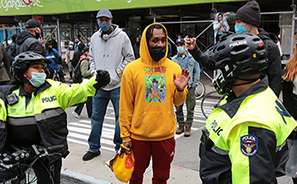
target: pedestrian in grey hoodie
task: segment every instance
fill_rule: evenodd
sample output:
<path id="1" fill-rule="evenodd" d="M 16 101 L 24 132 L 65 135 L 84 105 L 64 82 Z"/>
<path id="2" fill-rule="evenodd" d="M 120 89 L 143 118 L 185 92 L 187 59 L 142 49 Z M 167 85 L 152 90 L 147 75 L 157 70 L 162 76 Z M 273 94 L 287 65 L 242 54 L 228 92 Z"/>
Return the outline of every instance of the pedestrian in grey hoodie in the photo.
<path id="1" fill-rule="evenodd" d="M 213 23 L 214 35 L 215 39 L 215 43 L 217 42 L 219 37 L 224 34 L 223 33 L 223 32 L 228 31 L 229 31 L 230 28 L 227 20 L 230 15 L 230 13 L 228 12 L 224 14 L 223 14 L 219 12 L 215 15 L 215 19 Z"/>
<path id="2" fill-rule="evenodd" d="M 100 142 L 102 130 L 102 126 L 107 106 L 110 100 L 113 104 L 115 115 L 115 133 L 114 135 L 115 151 L 118 151 L 122 142 L 120 135 L 120 130 L 118 118 L 119 116 L 119 102 L 120 94 L 121 76 L 127 64 L 134 60 L 135 60 L 132 46 L 129 38 L 126 33 L 121 30 L 118 25 L 112 24 L 112 19 L 113 17 L 110 11 L 106 9 L 101 9 L 96 16 L 100 29 L 92 35 L 90 46 L 89 55 L 90 70 L 93 76 L 97 69 L 107 70 L 110 75 L 110 83 L 96 92 L 96 94 L 93 98 L 93 111 L 91 119 L 92 128 L 88 139 L 89 147 L 89 151 L 81 158 L 85 161 L 93 159 L 95 157 L 100 155 L 100 150 L 101 146 Z"/>

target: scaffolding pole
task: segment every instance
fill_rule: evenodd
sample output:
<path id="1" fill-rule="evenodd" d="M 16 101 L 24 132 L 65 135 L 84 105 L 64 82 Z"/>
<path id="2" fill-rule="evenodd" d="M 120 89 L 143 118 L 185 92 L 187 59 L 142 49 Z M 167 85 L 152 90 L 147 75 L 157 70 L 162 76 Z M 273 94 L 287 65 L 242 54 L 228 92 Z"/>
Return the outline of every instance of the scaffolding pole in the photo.
<path id="1" fill-rule="evenodd" d="M 58 17 L 57 19 L 57 40 L 58 52 L 61 53 L 61 44 L 60 29 L 60 22 Z"/>
<path id="2" fill-rule="evenodd" d="M 296 5 L 292 5 L 293 11 L 292 17 L 292 21 L 291 36 L 291 44 L 290 53 L 290 57 L 293 55 L 294 41 L 295 25 L 295 21 L 296 19 L 295 17 Z"/>

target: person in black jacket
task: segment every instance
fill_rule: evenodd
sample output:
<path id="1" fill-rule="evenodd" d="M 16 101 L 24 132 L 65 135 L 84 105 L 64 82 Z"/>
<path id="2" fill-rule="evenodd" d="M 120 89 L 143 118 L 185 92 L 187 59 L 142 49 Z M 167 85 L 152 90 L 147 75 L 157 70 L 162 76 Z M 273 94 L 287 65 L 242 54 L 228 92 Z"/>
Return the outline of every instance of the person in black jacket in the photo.
<path id="1" fill-rule="evenodd" d="M 11 40 L 12 38 L 12 42 L 8 45 L 7 49 L 7 53 L 10 60 L 10 65 L 11 65 L 13 61 L 15 56 L 16 56 L 16 42 L 17 34 L 13 34 L 15 35 L 12 35 Z"/>
<path id="2" fill-rule="evenodd" d="M 294 118 L 295 119 L 297 119 L 297 73 L 297 48 L 295 44 L 295 49 L 293 54 L 286 65 L 286 68 L 285 73 L 283 77 L 283 103 L 286 109 Z"/>
<path id="3" fill-rule="evenodd" d="M 236 23 L 235 26 L 235 33 L 242 33 L 246 32 L 254 34 L 260 37 L 263 41 L 267 49 L 268 55 L 268 67 L 263 71 L 268 77 L 269 82 L 269 86 L 274 92 L 278 97 L 281 90 L 281 61 L 280 52 L 277 45 L 276 46 L 277 40 L 273 39 L 264 29 L 260 28 L 259 29 L 261 16 L 260 13 L 260 9 L 259 5 L 256 1 L 252 1 L 245 4 L 245 5 L 238 9 L 234 18 Z M 203 66 L 209 69 L 214 69 L 214 64 L 209 57 L 213 50 L 215 49 L 216 45 L 209 50 L 203 53 L 196 45 L 196 38 L 190 38 L 186 37 L 186 46 L 188 47 L 189 51 L 195 59 L 197 61 Z M 228 32 L 224 34 L 229 34 Z"/>
<path id="4" fill-rule="evenodd" d="M 135 59 L 141 58 L 140 57 L 139 51 L 140 47 L 140 37 L 138 37 L 140 36 L 136 37 L 136 41 L 133 47 L 134 51 Z"/>
<path id="5" fill-rule="evenodd" d="M 0 85 L 3 85 L 8 84 L 11 78 L 10 73 L 11 69 L 10 69 L 11 67 L 9 57 L 5 48 L 3 44 L 0 44 Z"/>
<path id="6" fill-rule="evenodd" d="M 40 37 L 41 31 L 40 27 L 40 23 L 33 19 L 30 19 L 26 22 L 25 27 L 26 29 L 17 36 L 16 41 L 16 55 L 18 55 L 20 53 L 27 51 L 32 51 L 36 53 L 43 55 L 41 56 L 46 56 L 46 53 L 44 47 L 43 47 L 41 42 L 37 39 Z"/>
<path id="7" fill-rule="evenodd" d="M 74 56 L 71 62 L 71 63 L 73 67 L 74 68 L 75 68 L 79 61 L 82 54 L 83 54 L 83 50 L 85 46 L 85 44 L 81 42 L 80 44 L 79 42 L 78 49 L 74 54 Z"/>
<path id="8" fill-rule="evenodd" d="M 297 69 L 297 47 L 295 43 L 295 49 L 293 54 L 286 65 L 286 69 L 285 73 L 283 77 L 283 103 L 288 112 L 292 115 L 295 120 L 297 119 L 297 72 L 296 67 Z M 293 140 L 297 138 L 297 128 L 296 128 L 289 138 Z M 292 181 L 293 179 L 293 184 L 297 184 L 297 178 L 292 177 Z"/>

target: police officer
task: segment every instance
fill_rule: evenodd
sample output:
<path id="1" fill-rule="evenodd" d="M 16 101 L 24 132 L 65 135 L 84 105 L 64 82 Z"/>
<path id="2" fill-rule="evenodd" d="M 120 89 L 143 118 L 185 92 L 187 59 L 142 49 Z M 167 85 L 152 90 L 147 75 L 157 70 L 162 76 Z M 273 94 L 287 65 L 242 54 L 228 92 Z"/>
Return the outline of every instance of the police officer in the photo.
<path id="1" fill-rule="evenodd" d="M 18 147 L 29 147 L 34 144 L 49 147 L 57 145 L 64 145 L 64 148 L 60 151 L 61 155 L 52 156 L 44 160 L 39 159 L 34 163 L 33 168 L 37 175 L 38 183 L 47 184 L 60 183 L 61 157 L 65 157 L 69 154 L 66 137 L 68 133 L 67 126 L 66 108 L 86 101 L 87 97 L 95 94 L 96 90 L 109 83 L 110 79 L 108 71 L 97 70 L 97 76 L 88 80 L 84 80 L 81 84 L 69 85 L 46 78 L 46 74 L 44 73 L 44 69 L 51 61 L 39 54 L 30 51 L 26 51 L 16 56 L 13 66 L 13 70 L 15 81 L 13 85 L 0 87 L 0 153 L 4 151 L 10 151 L 10 145 L 12 144 Z M 15 170 L 0 172 L 0 182 L 13 178 L 17 174 Z"/>
<path id="2" fill-rule="evenodd" d="M 225 35 L 225 38 L 221 39 L 217 45 L 212 51 L 210 57 L 215 63 L 217 75 L 214 81 L 214 85 L 217 91 L 222 95 L 227 94 L 225 102 L 213 110 L 207 121 L 202 133 L 200 148 L 200 176 L 204 184 L 249 184 L 254 183 L 269 184 L 276 183 L 276 177 L 285 175 L 285 164 L 288 158 L 288 149 L 286 144 L 286 140 L 289 135 L 296 126 L 296 122 L 287 111 L 274 93 L 268 85 L 268 80 L 267 76 L 262 76 L 259 72 L 267 67 L 267 61 L 266 52 L 263 41 L 257 36 L 249 33 L 242 33 L 238 34 Z"/>

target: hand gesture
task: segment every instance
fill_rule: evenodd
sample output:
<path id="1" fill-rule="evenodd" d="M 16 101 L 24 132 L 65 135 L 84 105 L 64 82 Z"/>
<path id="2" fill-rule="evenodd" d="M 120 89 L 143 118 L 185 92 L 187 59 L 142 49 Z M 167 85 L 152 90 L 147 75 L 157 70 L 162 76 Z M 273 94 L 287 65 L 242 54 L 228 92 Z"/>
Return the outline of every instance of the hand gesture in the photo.
<path id="1" fill-rule="evenodd" d="M 107 85 L 108 83 L 109 85 L 110 80 L 110 76 L 108 72 L 109 71 L 101 70 L 97 70 L 96 73 L 97 73 L 96 75 L 96 79 L 97 83 L 93 85 L 96 89 L 98 89 Z"/>
<path id="2" fill-rule="evenodd" d="M 189 50 L 193 50 L 195 48 L 196 44 L 196 38 L 188 38 L 188 36 L 186 36 L 185 39 L 185 45 Z"/>
<path id="3" fill-rule="evenodd" d="M 174 73 L 173 75 L 174 83 L 176 87 L 178 92 L 182 92 L 186 86 L 190 78 L 188 69 L 185 70 L 183 67 L 181 75 L 180 74 L 179 78 L 176 79 L 176 74 Z"/>

